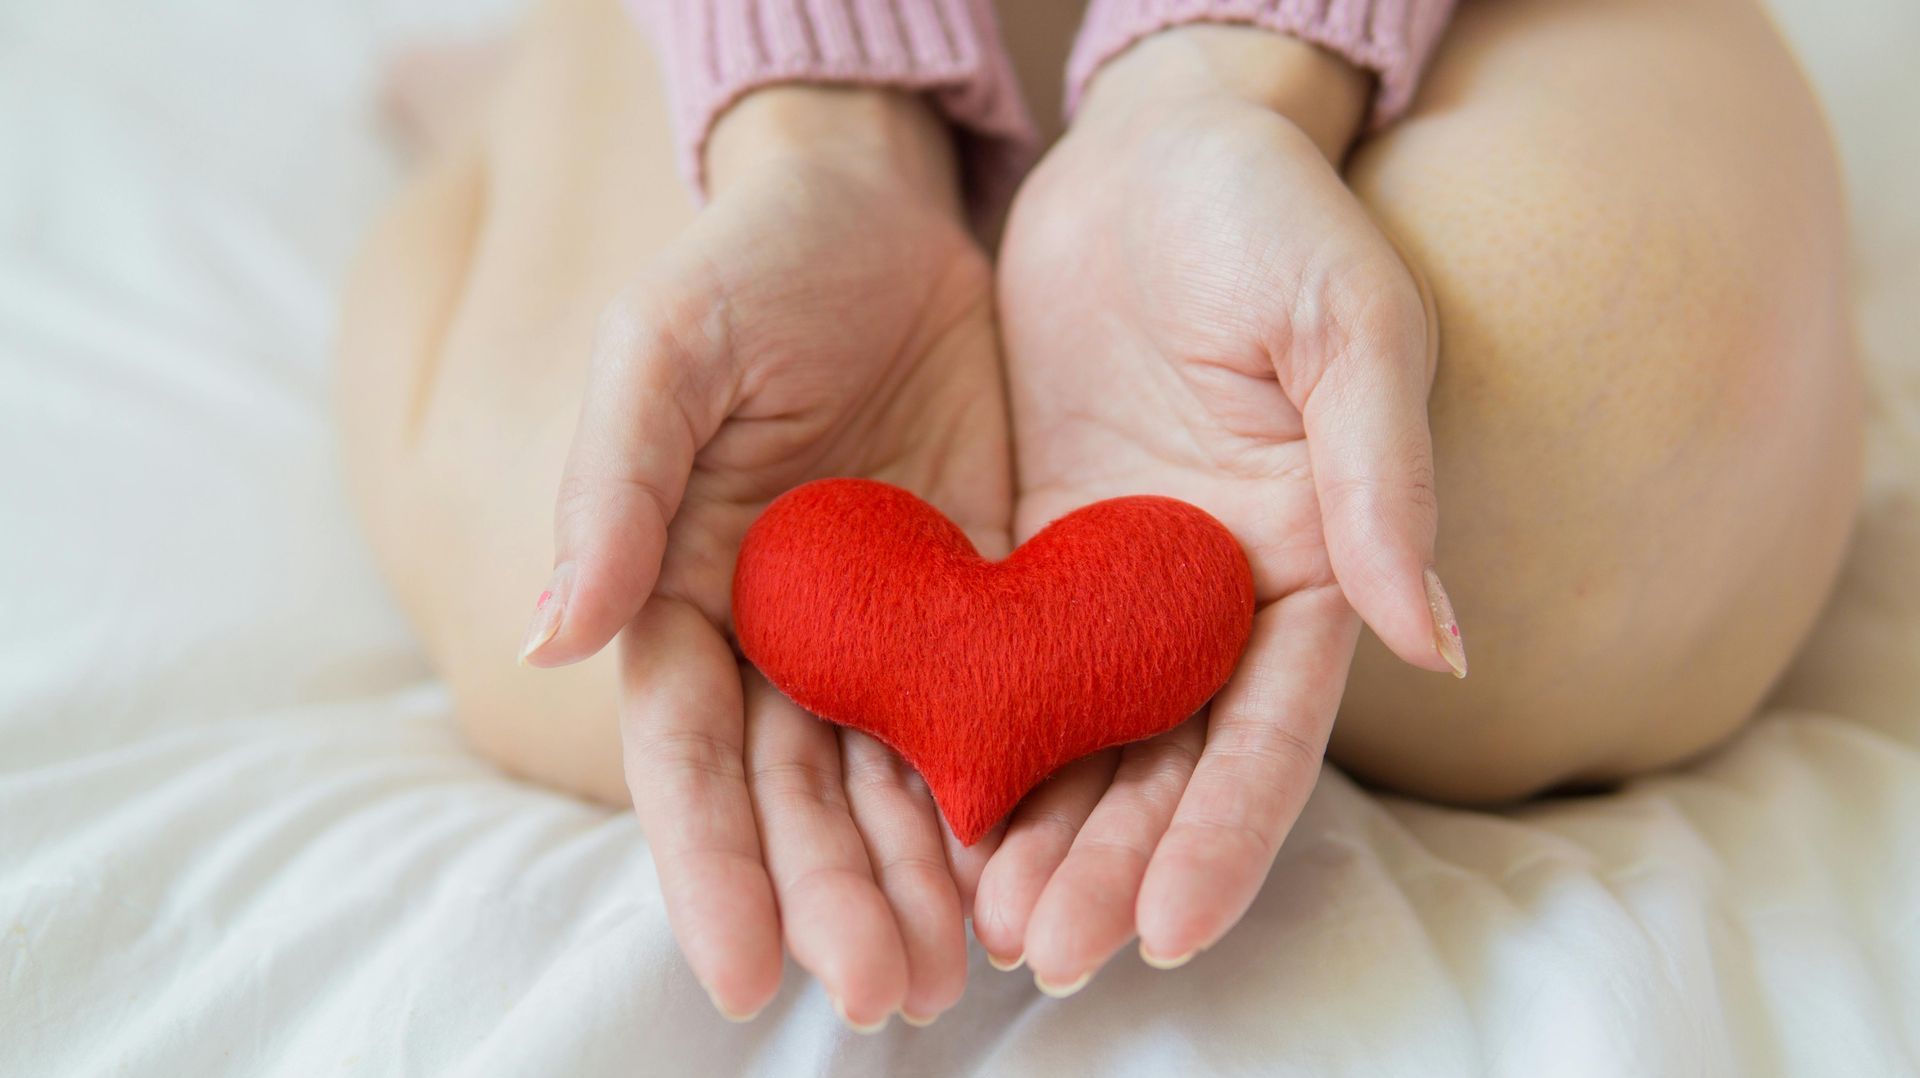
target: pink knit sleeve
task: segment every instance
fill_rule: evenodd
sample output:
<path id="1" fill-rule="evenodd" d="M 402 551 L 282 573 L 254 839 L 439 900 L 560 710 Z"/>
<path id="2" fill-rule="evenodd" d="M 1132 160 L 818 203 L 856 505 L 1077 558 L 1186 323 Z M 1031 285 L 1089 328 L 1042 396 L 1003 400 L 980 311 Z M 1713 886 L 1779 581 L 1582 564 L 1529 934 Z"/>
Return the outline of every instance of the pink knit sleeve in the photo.
<path id="1" fill-rule="evenodd" d="M 628 0 L 629 11 L 650 31 L 666 73 L 676 121 L 683 174 L 698 194 L 704 196 L 703 149 L 711 127 L 730 105 L 750 90 L 782 82 L 838 83 L 896 87 L 924 92 L 958 130 L 970 197 L 980 207 L 1006 198 L 1037 151 L 1037 137 L 998 32 L 991 0 Z"/>
<path id="2" fill-rule="evenodd" d="M 1092 0 L 1069 61 L 1067 108 L 1072 112 L 1092 75 L 1106 62 L 1139 39 L 1157 31 L 1185 23 L 1208 22 L 1252 25 L 1290 35 L 1320 46 L 1377 75 L 1378 81 L 1371 118 L 1375 127 L 1396 118 L 1411 101 L 1422 70 L 1451 15 L 1455 0 Z"/>

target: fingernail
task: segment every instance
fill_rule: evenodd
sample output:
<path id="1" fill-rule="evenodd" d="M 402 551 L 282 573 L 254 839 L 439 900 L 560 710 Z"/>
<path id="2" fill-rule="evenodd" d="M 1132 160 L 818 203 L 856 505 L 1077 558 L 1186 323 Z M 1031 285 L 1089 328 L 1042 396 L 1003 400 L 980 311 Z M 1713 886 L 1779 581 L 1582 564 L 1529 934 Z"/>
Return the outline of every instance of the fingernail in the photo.
<path id="1" fill-rule="evenodd" d="M 1054 998 L 1066 998 L 1076 993 L 1082 989 L 1090 982 L 1092 971 L 1088 971 L 1067 985 L 1056 985 L 1049 982 L 1036 972 L 1034 979 L 1036 986 L 1042 993 Z"/>
<path id="2" fill-rule="evenodd" d="M 1198 953 L 1197 949 L 1172 958 L 1163 958 L 1151 953 L 1143 941 L 1139 947 L 1139 955 L 1144 962 L 1151 967 L 1160 970 L 1170 970 L 1178 968 L 1190 962 Z"/>
<path id="3" fill-rule="evenodd" d="M 1016 956 L 1010 960 L 1003 959 L 989 952 L 987 956 L 989 963 L 994 969 L 1004 972 L 1010 972 L 1018 969 L 1025 962 L 1024 953 Z"/>
<path id="4" fill-rule="evenodd" d="M 862 1024 L 854 1021 L 849 1015 L 843 1003 L 836 998 L 832 1003 L 839 1018 L 854 1032 L 862 1034 L 874 1034 L 879 1032 L 886 1026 L 891 1014 L 886 1014 L 876 1021 L 870 1024 Z"/>
<path id="5" fill-rule="evenodd" d="M 902 1020 L 909 1025 L 920 1028 L 924 1028 L 932 1025 L 938 1019 L 938 1015 L 931 1016 L 922 1018 L 904 1010 L 900 1013 Z"/>
<path id="6" fill-rule="evenodd" d="M 536 602 L 536 609 L 521 646 L 519 661 L 524 666 L 534 654 L 555 636 L 562 622 L 573 579 L 572 563 L 566 563 L 556 568 L 547 588 L 541 592 Z"/>
<path id="7" fill-rule="evenodd" d="M 1429 566 L 1424 572 L 1425 591 L 1433 626 L 1435 646 L 1440 656 L 1448 663 L 1457 678 L 1465 678 L 1468 668 L 1461 631 L 1449 598 L 1435 570 Z"/>
<path id="8" fill-rule="evenodd" d="M 708 990 L 710 1000 L 715 1008 L 726 1020 L 736 1023 L 745 1023 L 751 1021 L 759 1014 L 760 1010 L 744 1013 L 735 1012 L 722 1003 L 712 990 Z"/>

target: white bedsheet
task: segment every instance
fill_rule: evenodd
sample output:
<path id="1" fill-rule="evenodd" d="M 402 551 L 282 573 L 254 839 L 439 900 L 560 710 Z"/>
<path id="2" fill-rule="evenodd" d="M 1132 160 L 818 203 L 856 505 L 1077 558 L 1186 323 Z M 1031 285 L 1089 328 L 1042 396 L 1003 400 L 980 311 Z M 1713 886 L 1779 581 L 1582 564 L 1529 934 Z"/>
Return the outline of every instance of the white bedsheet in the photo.
<path id="1" fill-rule="evenodd" d="M 1920 5 L 1878 0 L 1823 18 L 1818 0 L 1778 3 L 1834 115 L 1852 174 L 1862 337 L 1876 380 L 1875 467 L 1859 543 L 1840 596 L 1778 702 L 1737 742 L 1698 766 L 1605 796 L 1554 801 L 1502 814 L 1452 811 L 1372 795 L 1330 772 L 1232 944 L 1171 975 L 1122 956 L 1080 997 L 1054 1002 L 976 958 L 967 1000 L 934 1028 L 863 1038 L 843 1032 L 820 992 L 795 970 L 767 1015 L 745 1028 L 717 1019 L 676 955 L 635 821 L 501 778 L 467 751 L 354 530 L 339 485 L 325 403 L 333 298 L 352 247 L 396 177 L 377 137 L 371 89 L 376 52 L 417 29 L 475 21 L 506 2 L 344 2 L 0 0 L 0 1074 L 90 1074 L 1177 1073 L 1210 1070 L 1362 1075 L 1910 1074 L 1920 1070 L 1920 231 Z"/>

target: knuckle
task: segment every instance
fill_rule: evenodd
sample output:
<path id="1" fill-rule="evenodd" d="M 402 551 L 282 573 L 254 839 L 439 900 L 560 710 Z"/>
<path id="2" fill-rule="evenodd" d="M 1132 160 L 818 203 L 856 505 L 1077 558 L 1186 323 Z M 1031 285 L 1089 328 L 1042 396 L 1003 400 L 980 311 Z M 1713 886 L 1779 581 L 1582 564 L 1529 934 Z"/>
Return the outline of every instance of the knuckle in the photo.
<path id="1" fill-rule="evenodd" d="M 845 784 L 849 790 L 862 794 L 885 794 L 912 789 L 907 780 L 908 771 L 901 760 L 889 751 L 879 747 L 876 742 L 871 752 L 864 747 L 843 753 L 843 766 L 845 773 Z"/>
<path id="2" fill-rule="evenodd" d="M 1324 759 L 1322 748 L 1301 734 L 1276 721 L 1257 723 L 1235 723 L 1218 730 L 1206 750 L 1217 762 L 1264 784 L 1277 776 L 1283 784 L 1311 784 L 1317 777 Z"/>
<path id="3" fill-rule="evenodd" d="M 1389 452 L 1387 467 L 1357 474 L 1327 477 L 1321 481 L 1321 495 L 1336 512 L 1369 514 L 1390 512 L 1397 514 L 1410 512 L 1421 518 L 1436 516 L 1438 511 L 1436 472 L 1431 453 L 1424 439 L 1409 436 L 1407 444 Z"/>
<path id="4" fill-rule="evenodd" d="M 555 516 L 556 524 L 563 535 L 631 521 L 637 513 L 647 518 L 648 526 L 663 530 L 672 516 L 671 501 L 658 482 L 644 475 L 610 475 L 593 472 L 572 472 L 563 477 L 557 490 Z"/>
<path id="5" fill-rule="evenodd" d="M 577 473 L 569 473 L 563 477 L 556 493 L 556 518 L 563 526 L 590 519 L 596 515 L 605 498 L 605 490 L 602 481 L 595 477 Z"/>
<path id="6" fill-rule="evenodd" d="M 1091 855 L 1122 862 L 1131 869 L 1143 872 L 1151 857 L 1151 846 L 1130 834 L 1083 832 L 1075 844 L 1074 854 L 1083 857 Z"/>
<path id="7" fill-rule="evenodd" d="M 1264 825 L 1242 817 L 1206 814 L 1190 816 L 1176 822 L 1169 832 L 1169 840 L 1187 842 L 1214 850 L 1224 850 L 1228 859 L 1237 860 L 1265 859 L 1277 851 L 1281 836 L 1276 825 Z"/>
<path id="8" fill-rule="evenodd" d="M 837 769 L 808 760 L 782 760 L 755 764 L 749 778 L 750 786 L 758 798 L 769 801 L 808 803 L 843 809 L 846 805 L 845 790 Z"/>
<path id="9" fill-rule="evenodd" d="M 1114 779 L 1113 787 L 1116 791 L 1125 790 L 1128 796 L 1121 801 L 1135 810 L 1177 799 L 1187 784 L 1199 760 L 1198 748 L 1181 741 L 1170 740 L 1163 743 L 1151 742 L 1129 748 Z"/>
<path id="10" fill-rule="evenodd" d="M 745 778 L 745 764 L 738 746 L 714 733 L 695 730 L 661 730 L 638 735 L 632 739 L 630 753 L 636 765 L 629 769 L 648 781 L 682 786 L 718 782 L 737 783 Z"/>
<path id="11" fill-rule="evenodd" d="M 555 512 L 555 527 L 560 540 L 559 556 L 565 559 L 569 554 L 569 539 L 591 531 L 606 517 L 605 511 L 606 499 L 598 485 L 581 477 L 567 476 L 556 493 Z"/>
<path id="12" fill-rule="evenodd" d="M 1168 736 L 1157 738 L 1128 747 L 1123 763 L 1132 765 L 1135 771 L 1157 776 L 1169 774 L 1182 775 L 1189 774 L 1199 761 L 1200 747 L 1183 738 Z"/>
<path id="13" fill-rule="evenodd" d="M 812 893 L 824 889 L 831 891 L 849 884 L 857 886 L 866 881 L 850 866 L 838 863 L 827 862 L 812 864 L 795 872 L 778 885 L 785 901 L 795 904 Z"/>
<path id="14" fill-rule="evenodd" d="M 1047 806 L 1034 806 L 1023 811 L 1016 823 L 1020 832 L 1039 838 L 1049 838 L 1059 840 L 1070 840 L 1079 831 L 1080 821 L 1077 817 L 1059 808 Z"/>
<path id="15" fill-rule="evenodd" d="M 892 887 L 907 887 L 917 896 L 911 906 L 924 910 L 952 888 L 952 873 L 942 854 L 921 849 L 887 851 L 880 857 L 880 872 Z"/>

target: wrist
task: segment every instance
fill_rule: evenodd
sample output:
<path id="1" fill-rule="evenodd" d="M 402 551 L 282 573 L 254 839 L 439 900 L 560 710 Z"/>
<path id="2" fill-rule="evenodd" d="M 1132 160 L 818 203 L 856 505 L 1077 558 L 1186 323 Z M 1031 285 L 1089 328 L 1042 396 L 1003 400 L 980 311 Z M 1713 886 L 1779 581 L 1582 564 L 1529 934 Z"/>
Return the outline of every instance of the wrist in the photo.
<path id="1" fill-rule="evenodd" d="M 1296 125 L 1337 165 L 1362 127 L 1371 89 L 1371 75 L 1344 59 L 1292 36 L 1258 27 L 1214 24 L 1185 24 L 1146 36 L 1106 63 L 1089 82 L 1076 120 L 1135 115 L 1158 107 L 1211 97 L 1243 101 L 1272 111 Z"/>
<path id="2" fill-rule="evenodd" d="M 704 153 L 709 188 L 717 197 L 733 184 L 771 169 L 821 167 L 884 185 L 902 185 L 960 214 L 962 201 L 957 155 L 950 129 L 937 110 L 920 95 L 897 89 L 781 83 L 748 93 L 721 115 L 709 133 Z"/>

